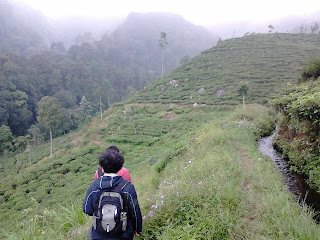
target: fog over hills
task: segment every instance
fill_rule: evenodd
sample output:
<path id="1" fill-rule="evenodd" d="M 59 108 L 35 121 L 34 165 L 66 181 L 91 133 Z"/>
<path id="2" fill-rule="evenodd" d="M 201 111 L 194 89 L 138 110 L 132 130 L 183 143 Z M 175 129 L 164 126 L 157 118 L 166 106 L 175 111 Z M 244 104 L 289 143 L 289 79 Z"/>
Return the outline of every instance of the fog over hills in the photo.
<path id="1" fill-rule="evenodd" d="M 288 16 L 270 21 L 243 21 L 231 22 L 223 24 L 205 26 L 211 32 L 219 36 L 222 40 L 237 37 L 241 37 L 246 34 L 275 32 L 282 33 L 311 33 L 311 26 L 315 26 L 315 23 L 320 24 L 320 11 L 318 11 L 313 14 L 306 16 L 298 16 L 294 15 Z M 273 28 L 269 28 L 270 24 Z M 314 32 L 318 34 L 318 31 Z"/>

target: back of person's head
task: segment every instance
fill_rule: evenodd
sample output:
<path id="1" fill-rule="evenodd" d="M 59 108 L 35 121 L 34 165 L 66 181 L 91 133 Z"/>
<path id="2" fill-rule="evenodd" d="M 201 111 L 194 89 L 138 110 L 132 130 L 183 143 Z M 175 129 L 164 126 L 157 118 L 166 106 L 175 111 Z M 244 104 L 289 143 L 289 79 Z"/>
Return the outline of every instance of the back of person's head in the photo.
<path id="1" fill-rule="evenodd" d="M 119 150 L 116 146 L 112 145 L 110 146 L 105 150 L 108 151 L 114 151 L 119 152 Z"/>
<path id="2" fill-rule="evenodd" d="M 105 173 L 117 173 L 122 167 L 124 162 L 124 158 L 123 157 L 119 152 L 115 151 L 106 151 L 102 153 L 99 158 L 99 163 L 100 165 L 103 169 Z"/>

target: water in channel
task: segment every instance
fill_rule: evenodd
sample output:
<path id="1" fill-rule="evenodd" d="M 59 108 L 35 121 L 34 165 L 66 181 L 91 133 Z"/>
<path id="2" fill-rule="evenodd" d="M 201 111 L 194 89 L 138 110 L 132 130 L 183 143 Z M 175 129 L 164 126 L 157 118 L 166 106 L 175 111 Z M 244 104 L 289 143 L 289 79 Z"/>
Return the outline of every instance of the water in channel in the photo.
<path id="1" fill-rule="evenodd" d="M 310 207 L 319 213 L 315 215 L 315 220 L 320 224 L 320 194 L 314 190 L 310 188 L 308 184 L 306 183 L 306 179 L 302 176 L 292 171 L 290 171 L 290 167 L 287 162 L 283 159 L 281 154 L 274 149 L 272 143 L 273 139 L 277 133 L 275 132 L 270 136 L 262 138 L 258 141 L 258 147 L 261 152 L 265 155 L 271 158 L 275 164 L 275 168 L 279 170 L 283 174 L 285 184 L 287 185 L 290 192 L 297 196 L 300 202 L 304 202 Z"/>

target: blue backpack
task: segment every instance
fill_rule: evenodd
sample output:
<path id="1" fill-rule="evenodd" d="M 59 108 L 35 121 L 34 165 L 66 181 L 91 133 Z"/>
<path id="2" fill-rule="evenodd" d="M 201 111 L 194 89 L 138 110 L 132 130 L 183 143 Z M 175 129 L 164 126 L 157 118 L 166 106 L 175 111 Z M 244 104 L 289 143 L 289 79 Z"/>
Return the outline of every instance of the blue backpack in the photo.
<path id="1" fill-rule="evenodd" d="M 108 237 L 114 237 L 120 235 L 126 231 L 128 210 L 127 201 L 126 197 L 124 195 L 123 188 L 130 182 L 122 178 L 122 181 L 117 185 L 111 188 L 103 189 L 100 190 L 100 194 L 95 203 L 93 218 L 92 217 L 93 228 L 98 232 Z"/>

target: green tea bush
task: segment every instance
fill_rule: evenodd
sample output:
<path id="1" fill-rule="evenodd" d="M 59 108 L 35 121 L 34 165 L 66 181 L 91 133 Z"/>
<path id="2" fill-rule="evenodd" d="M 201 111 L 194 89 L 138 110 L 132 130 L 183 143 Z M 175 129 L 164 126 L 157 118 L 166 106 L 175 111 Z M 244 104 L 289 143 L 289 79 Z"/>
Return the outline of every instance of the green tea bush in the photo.
<path id="1" fill-rule="evenodd" d="M 287 89 L 283 91 L 280 97 L 272 101 L 273 107 L 282 115 L 279 118 L 279 133 L 276 139 L 275 144 L 280 151 L 288 158 L 291 165 L 291 169 L 310 177 L 309 180 L 311 185 L 316 189 L 320 189 L 319 181 L 317 178 L 317 167 L 319 163 L 319 158 L 320 154 L 319 149 L 320 137 L 319 139 L 320 128 L 320 124 L 319 120 L 320 116 L 320 93 L 319 80 L 314 81 L 304 82 L 298 85 L 289 85 Z"/>

